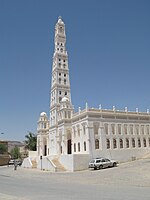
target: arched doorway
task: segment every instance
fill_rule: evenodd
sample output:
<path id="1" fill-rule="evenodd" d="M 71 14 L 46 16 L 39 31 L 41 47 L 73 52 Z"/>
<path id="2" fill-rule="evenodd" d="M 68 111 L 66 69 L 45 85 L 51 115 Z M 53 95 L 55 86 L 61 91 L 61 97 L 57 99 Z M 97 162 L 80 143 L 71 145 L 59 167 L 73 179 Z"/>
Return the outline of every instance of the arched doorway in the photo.
<path id="1" fill-rule="evenodd" d="M 72 149 L 71 136 L 71 130 L 69 130 L 71 129 L 67 130 L 67 154 L 72 154 Z"/>
<path id="2" fill-rule="evenodd" d="M 67 142 L 67 153 L 69 154 L 73 153 L 71 151 L 71 140 L 70 138 Z"/>

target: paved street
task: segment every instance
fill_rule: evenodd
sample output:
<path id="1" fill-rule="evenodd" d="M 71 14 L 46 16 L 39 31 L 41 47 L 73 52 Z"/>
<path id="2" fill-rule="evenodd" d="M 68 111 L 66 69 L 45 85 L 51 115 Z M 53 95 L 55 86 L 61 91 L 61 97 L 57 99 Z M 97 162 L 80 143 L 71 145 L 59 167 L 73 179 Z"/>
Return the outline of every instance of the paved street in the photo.
<path id="1" fill-rule="evenodd" d="M 26 169 L 18 167 L 17 171 L 14 171 L 12 166 L 10 167 L 0 167 L 0 200 L 42 200 L 40 199 L 49 200 L 53 199 L 58 200 L 98 200 L 98 199 L 105 200 L 150 200 L 150 159 L 142 159 L 144 160 L 139 160 L 122 164 L 115 168 L 111 168 L 100 170 L 88 170 L 80 172 L 73 172 L 75 173 L 67 172 L 60 172 L 54 173 L 31 169 Z"/>

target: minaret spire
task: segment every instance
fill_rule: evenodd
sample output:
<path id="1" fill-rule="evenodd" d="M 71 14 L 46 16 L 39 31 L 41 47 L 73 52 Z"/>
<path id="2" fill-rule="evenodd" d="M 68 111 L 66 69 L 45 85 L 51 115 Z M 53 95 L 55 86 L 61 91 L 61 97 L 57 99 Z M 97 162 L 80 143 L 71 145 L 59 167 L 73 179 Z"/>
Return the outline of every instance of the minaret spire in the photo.
<path id="1" fill-rule="evenodd" d="M 68 61 L 68 57 L 66 49 L 66 40 L 65 25 L 61 17 L 59 17 L 57 22 L 55 26 L 55 36 L 54 43 L 55 45 L 53 58 L 52 71 L 51 91 L 50 112 L 50 126 L 54 126 L 57 124 L 58 120 L 58 112 L 60 108 L 61 101 L 63 97 L 67 97 L 70 103 L 71 103 L 70 85 L 69 76 Z"/>

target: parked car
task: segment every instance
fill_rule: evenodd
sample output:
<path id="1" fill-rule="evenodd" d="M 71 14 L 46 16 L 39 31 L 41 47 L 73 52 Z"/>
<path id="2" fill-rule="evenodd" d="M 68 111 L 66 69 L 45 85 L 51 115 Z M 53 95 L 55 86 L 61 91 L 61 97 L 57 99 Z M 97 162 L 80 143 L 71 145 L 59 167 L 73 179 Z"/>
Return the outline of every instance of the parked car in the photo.
<path id="1" fill-rule="evenodd" d="M 14 165 L 14 161 L 15 160 L 11 159 L 10 158 L 9 165 Z"/>
<path id="2" fill-rule="evenodd" d="M 105 158 L 99 157 L 101 158 L 96 158 L 90 161 L 89 164 L 89 168 L 97 169 L 101 169 L 109 167 L 116 167 L 118 163 L 118 161 L 112 160 Z"/>
<path id="3" fill-rule="evenodd" d="M 19 160 L 10 159 L 9 164 L 10 165 L 14 165 L 15 163 L 20 166 L 21 166 L 22 162 L 23 161 Z"/>

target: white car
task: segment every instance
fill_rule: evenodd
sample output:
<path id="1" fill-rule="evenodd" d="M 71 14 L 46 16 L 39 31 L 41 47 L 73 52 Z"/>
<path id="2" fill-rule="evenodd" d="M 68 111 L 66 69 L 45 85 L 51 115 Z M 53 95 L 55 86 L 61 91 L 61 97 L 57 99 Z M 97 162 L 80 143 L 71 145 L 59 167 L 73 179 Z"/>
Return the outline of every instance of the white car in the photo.
<path id="1" fill-rule="evenodd" d="M 101 169 L 109 167 L 116 167 L 118 163 L 118 161 L 112 160 L 105 158 L 96 158 L 92 160 L 89 162 L 89 168 L 97 169 Z"/>
<path id="2" fill-rule="evenodd" d="M 10 158 L 9 165 L 14 165 L 14 161 L 15 160 L 11 159 Z"/>

